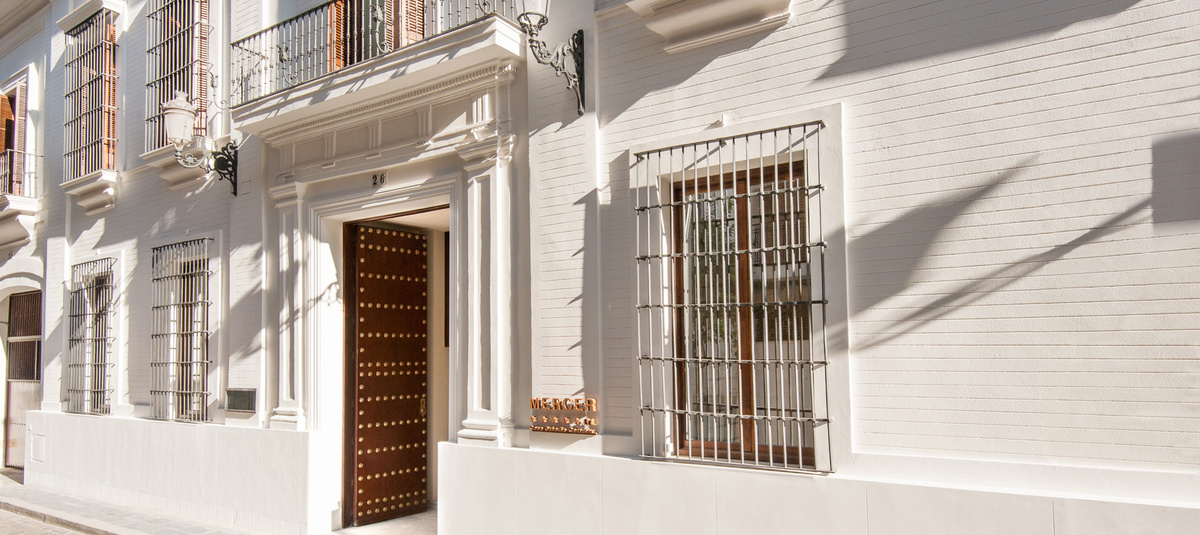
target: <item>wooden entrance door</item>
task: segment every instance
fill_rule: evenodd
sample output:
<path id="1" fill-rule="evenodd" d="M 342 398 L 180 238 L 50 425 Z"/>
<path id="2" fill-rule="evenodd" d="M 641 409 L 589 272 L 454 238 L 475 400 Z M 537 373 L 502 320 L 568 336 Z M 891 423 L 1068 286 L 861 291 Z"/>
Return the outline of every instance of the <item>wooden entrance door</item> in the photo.
<path id="1" fill-rule="evenodd" d="M 346 278 L 345 291 L 347 312 L 346 377 L 346 441 L 345 526 L 363 525 L 423 511 L 427 508 L 426 412 L 427 374 L 427 237 L 412 232 L 368 224 L 346 224 Z"/>

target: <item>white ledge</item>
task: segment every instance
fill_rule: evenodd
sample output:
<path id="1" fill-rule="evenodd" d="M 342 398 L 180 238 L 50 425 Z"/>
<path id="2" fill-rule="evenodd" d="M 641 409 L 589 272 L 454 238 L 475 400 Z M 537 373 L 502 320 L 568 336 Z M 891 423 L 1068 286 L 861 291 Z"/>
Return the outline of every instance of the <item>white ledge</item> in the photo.
<path id="1" fill-rule="evenodd" d="M 175 147 L 169 144 L 139 156 L 149 166 L 157 169 L 157 176 L 167 182 L 169 190 L 178 190 L 196 186 L 204 182 L 209 172 L 201 168 L 187 168 L 179 164 L 175 156 Z M 196 136 L 183 152 L 200 159 L 208 152 L 214 152 L 218 142 L 204 136 Z M 227 143 L 228 135 L 223 140 Z"/>
<path id="2" fill-rule="evenodd" d="M 64 191 L 73 197 L 76 203 L 85 209 L 85 213 L 90 216 L 104 212 L 114 207 L 116 186 L 119 181 L 119 174 L 112 170 L 100 170 L 60 184 Z"/>
<path id="3" fill-rule="evenodd" d="M 664 38 L 667 42 L 663 49 L 669 53 L 685 51 L 783 25 L 788 21 L 790 0 L 631 0 L 626 6 L 642 17 L 647 27 Z"/>

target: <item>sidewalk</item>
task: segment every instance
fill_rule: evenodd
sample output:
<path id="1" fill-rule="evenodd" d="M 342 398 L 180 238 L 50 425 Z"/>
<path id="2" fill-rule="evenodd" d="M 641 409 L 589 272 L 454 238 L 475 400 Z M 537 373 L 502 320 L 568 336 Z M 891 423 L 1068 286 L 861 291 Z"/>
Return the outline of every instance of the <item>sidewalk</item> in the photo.
<path id="1" fill-rule="evenodd" d="M 47 524 L 93 535 L 262 535 L 261 532 L 238 529 L 227 525 L 210 523 L 188 516 L 122 503 L 91 499 L 59 491 L 50 491 L 23 486 L 23 470 L 2 467 L 0 471 L 0 509 L 22 515 Z M 432 511 L 362 527 L 350 528 L 337 532 L 346 535 L 436 535 L 437 511 Z"/>
<path id="2" fill-rule="evenodd" d="M 52 525 L 91 535 L 261 535 L 260 533 L 207 522 L 187 516 L 120 503 L 89 499 L 62 492 L 28 488 L 22 485 L 23 471 L 16 469 L 5 468 L 0 470 L 0 509 L 19 514 Z"/>

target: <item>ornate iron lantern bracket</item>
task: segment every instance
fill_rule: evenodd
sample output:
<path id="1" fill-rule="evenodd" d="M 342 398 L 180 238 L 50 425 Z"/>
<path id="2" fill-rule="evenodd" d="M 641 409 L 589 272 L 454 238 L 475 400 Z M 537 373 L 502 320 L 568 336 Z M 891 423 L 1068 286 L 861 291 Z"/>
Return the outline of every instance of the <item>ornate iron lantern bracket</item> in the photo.
<path id="1" fill-rule="evenodd" d="M 208 152 L 203 156 L 198 158 L 192 154 L 184 152 L 177 147 L 175 155 L 177 162 L 184 168 L 200 168 L 206 171 L 216 173 L 219 180 L 226 180 L 230 182 L 233 196 L 238 196 L 237 160 L 238 146 L 231 141 L 222 147 L 218 151 Z"/>
<path id="2" fill-rule="evenodd" d="M 548 16 L 534 12 L 524 12 L 519 15 L 517 20 L 528 39 L 531 53 L 538 63 L 552 67 L 558 75 L 566 78 L 568 88 L 575 92 L 578 104 L 577 111 L 581 117 L 584 113 L 585 105 L 584 46 L 582 29 L 576 31 L 566 43 L 560 45 L 553 50 L 543 41 L 536 38 L 548 20 Z M 566 65 L 569 56 L 571 65 Z"/>
<path id="3" fill-rule="evenodd" d="M 203 155 L 199 157 L 183 150 L 188 144 L 194 141 L 193 128 L 197 113 L 195 107 L 183 92 L 176 92 L 175 98 L 162 104 L 164 128 L 168 140 L 175 148 L 175 157 L 178 164 L 185 168 L 198 168 L 217 174 L 220 180 L 230 181 L 233 196 L 238 196 L 237 161 L 238 145 L 230 141 L 217 151 L 211 151 L 202 146 Z"/>

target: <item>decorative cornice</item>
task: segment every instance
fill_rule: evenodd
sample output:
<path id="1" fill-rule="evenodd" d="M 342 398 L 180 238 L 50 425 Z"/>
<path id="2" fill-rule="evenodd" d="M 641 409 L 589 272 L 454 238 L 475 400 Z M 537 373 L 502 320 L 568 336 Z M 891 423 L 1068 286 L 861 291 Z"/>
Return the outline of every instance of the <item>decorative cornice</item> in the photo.
<path id="1" fill-rule="evenodd" d="M 376 117 L 383 111 L 402 107 L 406 104 L 421 100 L 433 95 L 444 95 L 449 92 L 473 86 L 483 80 L 492 80 L 511 81 L 516 71 L 516 66 L 510 62 L 486 67 L 452 77 L 437 80 L 397 95 L 299 123 L 265 131 L 261 136 L 270 143 L 286 143 L 314 132 L 326 131 L 333 125 L 370 117 Z"/>

